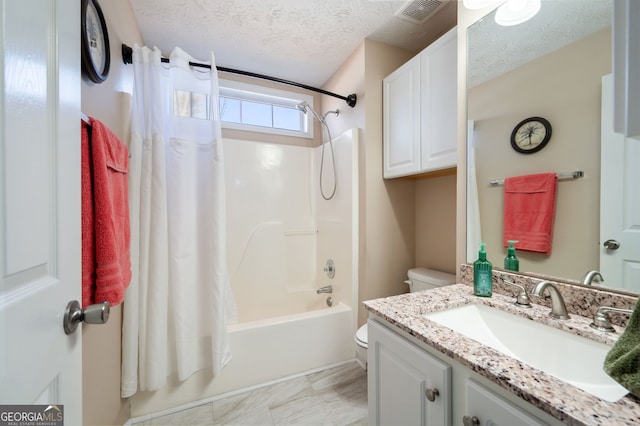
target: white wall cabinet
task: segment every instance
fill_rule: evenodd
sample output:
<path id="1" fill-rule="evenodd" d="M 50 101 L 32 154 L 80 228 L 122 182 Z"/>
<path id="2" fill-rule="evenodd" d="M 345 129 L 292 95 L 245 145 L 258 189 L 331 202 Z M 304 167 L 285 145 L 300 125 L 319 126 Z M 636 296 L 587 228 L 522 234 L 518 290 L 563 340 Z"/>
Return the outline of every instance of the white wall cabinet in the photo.
<path id="1" fill-rule="evenodd" d="M 640 19 L 640 2 L 633 0 L 615 0 L 613 15 L 613 63 L 614 85 L 614 130 L 628 137 L 636 138 L 640 136 L 640 93 L 640 29 L 637 24 Z"/>
<path id="2" fill-rule="evenodd" d="M 457 30 L 454 28 L 448 32 L 383 80 L 383 137 L 384 177 L 389 178 L 406 176 L 455 167 L 457 162 Z"/>
<path id="3" fill-rule="evenodd" d="M 496 425 L 523 426 L 563 425 L 560 421 L 524 401 L 454 360 L 386 323 L 369 318 L 368 379 L 369 422 L 372 425 L 427 425 L 434 426 L 447 425 L 484 426 Z M 433 402 L 428 400 L 426 390 L 438 389 L 438 395 Z"/>
<path id="4" fill-rule="evenodd" d="M 446 426 L 451 425 L 451 367 L 412 344 L 374 321 L 368 321 L 368 381 L 369 425 L 417 425 Z"/>

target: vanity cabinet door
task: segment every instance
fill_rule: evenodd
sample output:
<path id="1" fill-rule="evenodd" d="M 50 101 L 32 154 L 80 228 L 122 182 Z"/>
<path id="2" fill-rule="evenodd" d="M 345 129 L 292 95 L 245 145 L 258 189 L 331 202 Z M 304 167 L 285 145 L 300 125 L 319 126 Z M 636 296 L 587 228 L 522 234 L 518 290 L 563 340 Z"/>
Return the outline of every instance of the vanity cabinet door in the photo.
<path id="1" fill-rule="evenodd" d="M 540 426 L 546 424 L 505 399 L 499 396 L 472 380 L 467 380 L 466 385 L 466 409 L 464 418 L 459 420 L 459 424 L 478 426 L 487 426 L 491 425 L 500 426 Z"/>
<path id="2" fill-rule="evenodd" d="M 374 425 L 427 425 L 432 426 L 451 425 L 451 367 L 374 321 L 370 320 L 368 324 L 369 341 L 368 350 L 368 380 L 369 424 Z"/>

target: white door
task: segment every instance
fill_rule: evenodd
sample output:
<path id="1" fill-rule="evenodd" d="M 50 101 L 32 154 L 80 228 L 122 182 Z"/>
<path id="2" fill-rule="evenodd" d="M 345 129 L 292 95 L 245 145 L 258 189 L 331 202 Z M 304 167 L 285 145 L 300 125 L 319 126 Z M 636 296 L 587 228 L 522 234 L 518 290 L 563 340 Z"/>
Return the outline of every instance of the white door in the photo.
<path id="1" fill-rule="evenodd" d="M 613 77 L 610 75 L 603 77 L 602 93 L 601 158 L 600 271 L 604 279 L 604 285 L 623 289 L 637 293 L 640 288 L 640 185 L 640 140 L 629 138 L 613 131 Z"/>
<path id="2" fill-rule="evenodd" d="M 81 297 L 80 236 L 80 0 L 2 0 L 0 4 L 0 183 L 0 270 L 2 277 L 0 292 L 0 404 L 63 404 L 65 424 L 82 424 L 81 332 L 67 336 L 63 330 L 63 315 L 68 302 Z"/>

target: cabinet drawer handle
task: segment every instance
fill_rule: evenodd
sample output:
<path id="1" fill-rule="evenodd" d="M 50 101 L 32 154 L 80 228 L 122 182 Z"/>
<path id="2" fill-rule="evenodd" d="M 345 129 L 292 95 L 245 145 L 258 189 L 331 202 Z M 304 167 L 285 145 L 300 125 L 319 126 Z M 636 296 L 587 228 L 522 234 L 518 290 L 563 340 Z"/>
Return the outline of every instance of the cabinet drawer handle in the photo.
<path id="1" fill-rule="evenodd" d="M 433 402 L 434 402 L 437 396 L 439 396 L 439 392 L 437 388 L 432 388 L 434 389 L 426 389 L 425 392 L 426 397 L 428 401 Z"/>
<path id="2" fill-rule="evenodd" d="M 463 425 L 466 426 L 478 426 L 480 425 L 480 421 L 476 416 L 470 417 L 472 416 L 464 416 L 463 419 Z"/>

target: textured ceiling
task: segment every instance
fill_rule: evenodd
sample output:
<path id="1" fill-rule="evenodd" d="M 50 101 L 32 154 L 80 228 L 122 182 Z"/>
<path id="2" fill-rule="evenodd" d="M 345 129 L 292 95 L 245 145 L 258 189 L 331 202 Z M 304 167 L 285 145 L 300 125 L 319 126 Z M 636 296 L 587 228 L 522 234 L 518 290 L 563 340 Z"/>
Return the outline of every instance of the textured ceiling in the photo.
<path id="1" fill-rule="evenodd" d="M 216 65 L 264 74 L 315 86 L 323 85 L 364 39 L 369 38 L 412 51 L 417 53 L 436 37 L 456 24 L 457 1 L 447 0 L 421 25 L 396 17 L 395 13 L 407 4 L 406 0 L 130 0 L 137 21 L 146 45 L 159 47 L 166 57 L 174 47 L 180 47 L 197 59 L 207 59 L 211 51 L 215 53 Z"/>
<path id="2" fill-rule="evenodd" d="M 508 27 L 498 25 L 491 14 L 473 25 L 468 32 L 468 87 L 473 87 L 518 67 L 532 60 L 596 32 L 611 26 L 613 0 L 542 0 L 540 12 L 532 19 L 520 25 Z"/>

